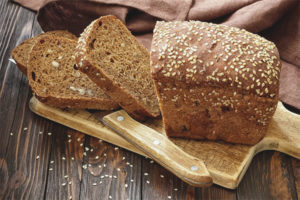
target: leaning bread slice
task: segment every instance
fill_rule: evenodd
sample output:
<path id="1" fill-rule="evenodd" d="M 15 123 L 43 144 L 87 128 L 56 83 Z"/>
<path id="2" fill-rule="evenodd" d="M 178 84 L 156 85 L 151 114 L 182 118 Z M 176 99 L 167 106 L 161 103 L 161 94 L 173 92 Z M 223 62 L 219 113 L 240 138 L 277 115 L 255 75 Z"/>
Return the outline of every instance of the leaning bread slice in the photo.
<path id="1" fill-rule="evenodd" d="M 32 38 L 28 39 L 24 41 L 13 49 L 12 54 L 13 59 L 16 61 L 17 65 L 21 71 L 25 74 L 27 74 L 27 64 L 29 59 L 29 55 L 33 46 L 40 38 L 44 36 L 51 35 L 63 37 L 75 40 L 77 40 L 77 37 L 71 33 L 67 31 L 61 30 L 54 30 L 56 31 L 51 31 L 44 33 L 38 35 Z"/>
<path id="2" fill-rule="evenodd" d="M 148 117 L 156 117 L 160 115 L 160 111 L 156 94 L 150 71 L 150 56 L 148 52 L 136 39 L 119 19 L 113 16 L 104 16 L 92 22 L 81 35 L 78 41 L 76 53 L 76 61 L 81 71 L 85 73 L 98 85 L 116 102 L 133 117 L 139 120 L 143 120 Z"/>
<path id="3" fill-rule="evenodd" d="M 40 39 L 32 48 L 28 64 L 27 75 L 30 85 L 35 95 L 40 101 L 52 106 L 63 108 L 67 107 L 70 108 L 80 108 L 106 110 L 112 110 L 117 108 L 118 104 L 114 102 L 94 83 L 83 73 L 79 71 L 75 63 L 75 58 L 74 54 L 77 43 L 75 40 L 52 36 L 45 36 L 40 38 Z"/>

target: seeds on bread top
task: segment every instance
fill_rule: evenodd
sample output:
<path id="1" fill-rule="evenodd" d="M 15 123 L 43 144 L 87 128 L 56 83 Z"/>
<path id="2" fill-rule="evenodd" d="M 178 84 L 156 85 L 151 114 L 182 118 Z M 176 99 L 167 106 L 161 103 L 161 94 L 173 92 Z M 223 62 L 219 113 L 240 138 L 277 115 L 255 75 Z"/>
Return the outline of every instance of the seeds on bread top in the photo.
<path id="1" fill-rule="evenodd" d="M 275 97 L 278 91 L 279 78 L 279 74 L 281 66 L 277 49 L 273 43 L 259 36 L 238 28 L 197 21 L 181 22 L 176 21 L 174 22 L 157 22 L 154 32 L 151 51 L 152 60 L 158 61 L 152 64 L 152 71 L 154 78 L 162 77 L 162 78 L 185 82 L 193 84 L 205 84 L 222 87 L 225 86 L 235 87 L 239 90 L 247 91 L 258 96 Z"/>

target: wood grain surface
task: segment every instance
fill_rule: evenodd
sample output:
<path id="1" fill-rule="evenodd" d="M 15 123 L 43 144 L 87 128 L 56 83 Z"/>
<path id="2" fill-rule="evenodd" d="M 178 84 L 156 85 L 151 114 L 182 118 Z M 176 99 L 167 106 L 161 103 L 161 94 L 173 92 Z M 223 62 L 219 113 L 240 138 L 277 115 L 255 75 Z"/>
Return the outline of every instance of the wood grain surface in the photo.
<path id="1" fill-rule="evenodd" d="M 35 13 L 21 7 L 6 0 L 2 0 L 0 4 L 0 131 L 0 199 L 71 199 L 125 199 L 189 199 L 294 199 L 298 199 L 300 192 L 300 161 L 284 154 L 272 151 L 265 151 L 255 156 L 237 190 L 231 190 L 215 185 L 209 188 L 204 189 L 193 187 L 188 185 L 154 162 L 144 157 L 78 132 L 33 114 L 28 108 L 29 100 L 32 96 L 26 78 L 9 59 L 12 48 L 25 39 L 40 32 L 40 29 L 35 20 Z"/>
<path id="2" fill-rule="evenodd" d="M 40 102 L 36 98 L 32 98 L 29 105 L 32 111 L 39 115 L 87 134 L 104 140 L 111 143 L 142 155 L 147 155 L 155 160 L 170 171 L 188 183 L 195 186 L 195 180 L 199 186 L 203 184 L 208 177 L 205 173 L 207 167 L 214 183 L 227 188 L 235 189 L 243 177 L 253 157 L 259 152 L 267 150 L 276 150 L 300 159 L 300 139 L 299 135 L 300 125 L 300 116 L 290 112 L 279 102 L 275 113 L 272 119 L 266 135 L 259 143 L 253 146 L 230 144 L 222 141 L 192 140 L 177 138 L 170 138 L 166 137 L 161 119 L 153 119 L 145 121 L 141 124 L 131 118 L 125 111 L 121 110 L 109 113 L 109 112 L 97 111 L 91 112 L 87 110 L 75 109 L 60 109 L 48 106 Z M 190 166 L 197 165 L 192 159 L 198 160 L 200 172 L 196 177 L 190 170 Z M 184 152 L 176 150 L 176 146 L 183 150 Z M 155 145 L 154 141 L 160 141 L 159 145 Z M 110 125 L 116 132 L 109 129 Z M 105 121 L 106 126 L 101 121 Z M 186 153 L 192 156 L 184 155 Z"/>

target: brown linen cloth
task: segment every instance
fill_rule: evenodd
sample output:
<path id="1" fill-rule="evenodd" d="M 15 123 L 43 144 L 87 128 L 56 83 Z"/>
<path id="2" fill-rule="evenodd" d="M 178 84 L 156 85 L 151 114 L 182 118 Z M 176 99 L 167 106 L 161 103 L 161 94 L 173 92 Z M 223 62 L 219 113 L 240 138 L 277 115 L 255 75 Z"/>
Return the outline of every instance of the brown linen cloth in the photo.
<path id="1" fill-rule="evenodd" d="M 62 0 L 58 1 L 48 0 L 13 0 L 24 6 L 33 10 L 39 10 L 38 20 L 44 31 L 59 29 L 66 29 L 78 35 L 82 32 L 85 27 L 94 19 L 100 16 L 110 14 L 115 15 L 124 22 L 127 26 L 149 50 L 152 38 L 152 31 L 157 20 L 193 20 L 210 21 L 216 23 L 220 23 L 245 29 L 251 32 L 259 34 L 276 43 L 279 50 L 282 61 L 282 71 L 280 79 L 280 100 L 297 108 L 300 109 L 300 1 L 296 0 L 146 0 L 142 1 L 138 0 L 116 0 L 68 1 Z"/>

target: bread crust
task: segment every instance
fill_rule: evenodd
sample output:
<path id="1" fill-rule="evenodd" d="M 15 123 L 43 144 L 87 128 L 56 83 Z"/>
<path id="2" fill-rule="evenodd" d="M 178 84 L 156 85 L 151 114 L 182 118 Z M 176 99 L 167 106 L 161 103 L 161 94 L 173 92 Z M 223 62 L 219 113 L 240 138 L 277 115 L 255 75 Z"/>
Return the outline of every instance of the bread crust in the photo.
<path id="1" fill-rule="evenodd" d="M 154 80 L 167 135 L 173 137 L 179 137 L 197 139 L 222 140 L 234 143 L 255 144 L 263 138 L 269 123 L 275 111 L 278 102 L 279 76 L 281 65 L 278 52 L 274 44 L 258 36 L 241 29 L 202 22 L 192 21 L 188 22 L 158 22 L 155 27 L 151 50 L 152 74 Z"/>
<path id="2" fill-rule="evenodd" d="M 121 26 L 126 26 L 114 16 L 104 16 L 92 22 L 85 30 L 81 35 L 78 41 L 78 44 L 76 48 L 76 61 L 78 65 L 80 70 L 89 76 L 89 78 L 93 81 L 107 93 L 114 101 L 119 103 L 119 105 L 127 111 L 131 116 L 140 121 L 143 121 L 150 117 L 151 118 L 159 116 L 161 114 L 158 112 L 154 112 L 149 110 L 145 107 L 135 98 L 117 83 L 116 83 L 99 67 L 94 65 L 90 62 L 90 58 L 87 52 L 90 35 L 96 27 L 99 22 L 106 20 L 113 20 Z M 139 44 L 143 52 L 148 54 L 147 50 L 136 40 L 137 44 Z"/>

